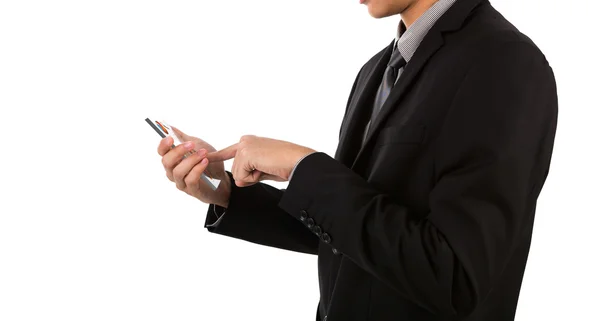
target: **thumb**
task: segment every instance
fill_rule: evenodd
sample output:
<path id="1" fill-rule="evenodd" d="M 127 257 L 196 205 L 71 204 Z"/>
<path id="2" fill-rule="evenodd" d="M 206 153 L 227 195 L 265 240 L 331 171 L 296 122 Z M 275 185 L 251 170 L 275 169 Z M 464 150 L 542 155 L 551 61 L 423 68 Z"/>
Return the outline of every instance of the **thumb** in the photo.
<path id="1" fill-rule="evenodd" d="M 238 143 L 235 144 L 230 146 L 222 150 L 210 153 L 207 154 L 207 157 L 210 162 L 220 162 L 231 159 L 235 157 L 238 149 Z"/>
<path id="2" fill-rule="evenodd" d="M 183 142 L 187 141 L 191 141 L 192 139 L 193 138 L 189 136 L 181 131 L 175 127 L 174 126 L 170 126 L 178 138 Z"/>

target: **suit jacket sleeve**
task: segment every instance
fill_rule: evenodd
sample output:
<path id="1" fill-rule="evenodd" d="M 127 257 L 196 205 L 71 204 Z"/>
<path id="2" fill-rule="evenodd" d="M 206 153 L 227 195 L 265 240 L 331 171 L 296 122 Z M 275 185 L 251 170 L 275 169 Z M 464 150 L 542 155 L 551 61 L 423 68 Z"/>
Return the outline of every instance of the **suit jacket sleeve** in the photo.
<path id="1" fill-rule="evenodd" d="M 304 212 L 330 236 L 331 245 L 362 268 L 417 304 L 437 314 L 446 316 L 467 315 L 485 299 L 510 257 L 518 234 L 531 222 L 536 200 L 548 171 L 556 126 L 557 109 L 555 84 L 551 69 L 543 56 L 533 45 L 515 42 L 475 59 L 457 92 L 435 145 L 436 151 L 435 168 L 436 182 L 429 196 L 429 211 L 424 219 L 416 219 L 409 208 L 398 203 L 385 193 L 375 189 L 359 175 L 323 153 L 311 154 L 300 164 L 279 205 L 297 219 Z"/>
<path id="2" fill-rule="evenodd" d="M 259 244 L 303 253 L 316 254 L 318 247 L 318 238 L 311 232 L 305 229 L 302 224 L 286 213 L 277 205 L 284 191 L 262 183 L 242 188 L 236 186 L 230 172 L 227 173 L 232 184 L 232 188 L 229 205 L 225 212 L 218 216 L 214 215 L 220 211 L 214 204 L 210 204 L 206 218 L 205 227 L 211 232 L 236 238 Z"/>
<path id="3" fill-rule="evenodd" d="M 317 254 L 318 250 L 319 240 L 317 236 L 308 230 L 301 224 L 278 206 L 284 190 L 276 189 L 268 185 L 260 183 L 249 187 L 240 188 L 235 185 L 231 173 L 228 172 L 232 188 L 228 209 L 221 208 L 213 204 L 210 205 L 206 216 L 205 227 L 211 232 L 236 238 L 263 245 L 305 253 Z M 364 67 L 359 72 L 353 84 L 346 108 L 346 113 L 355 90 L 360 75 Z"/>

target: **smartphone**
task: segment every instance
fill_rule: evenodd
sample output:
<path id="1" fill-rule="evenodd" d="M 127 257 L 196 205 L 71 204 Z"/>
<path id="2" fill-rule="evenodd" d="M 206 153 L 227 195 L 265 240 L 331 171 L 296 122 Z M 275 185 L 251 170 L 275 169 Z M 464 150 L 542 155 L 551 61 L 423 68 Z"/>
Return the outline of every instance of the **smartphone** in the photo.
<path id="1" fill-rule="evenodd" d="M 173 148 L 182 143 L 170 126 L 166 123 L 153 120 L 146 118 L 145 121 L 163 138 L 168 136 L 172 137 L 174 142 L 171 148 Z M 213 178 L 208 176 L 203 173 L 200 178 L 214 190 L 216 190 L 220 184 L 220 180 Z M 184 159 L 197 151 L 193 150 L 184 155 Z"/>

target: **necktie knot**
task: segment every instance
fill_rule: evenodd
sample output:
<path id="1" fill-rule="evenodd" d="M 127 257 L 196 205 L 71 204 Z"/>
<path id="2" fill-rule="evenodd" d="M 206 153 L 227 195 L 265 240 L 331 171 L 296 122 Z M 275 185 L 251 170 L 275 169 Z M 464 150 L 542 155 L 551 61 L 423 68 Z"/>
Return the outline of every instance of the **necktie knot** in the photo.
<path id="1" fill-rule="evenodd" d="M 397 48 L 394 48 L 390 60 L 388 64 L 388 66 L 396 70 L 396 71 L 406 65 L 406 61 L 405 60 L 402 56 L 400 52 Z"/>

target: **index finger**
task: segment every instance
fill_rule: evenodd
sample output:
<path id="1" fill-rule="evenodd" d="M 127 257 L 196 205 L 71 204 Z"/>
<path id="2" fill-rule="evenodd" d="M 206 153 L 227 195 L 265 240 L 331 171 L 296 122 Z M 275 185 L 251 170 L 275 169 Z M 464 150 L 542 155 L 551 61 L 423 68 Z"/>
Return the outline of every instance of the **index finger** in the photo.
<path id="1" fill-rule="evenodd" d="M 239 143 L 236 143 L 226 148 L 216 152 L 208 153 L 207 157 L 210 162 L 215 162 L 228 160 L 234 158 L 237 152 Z"/>

